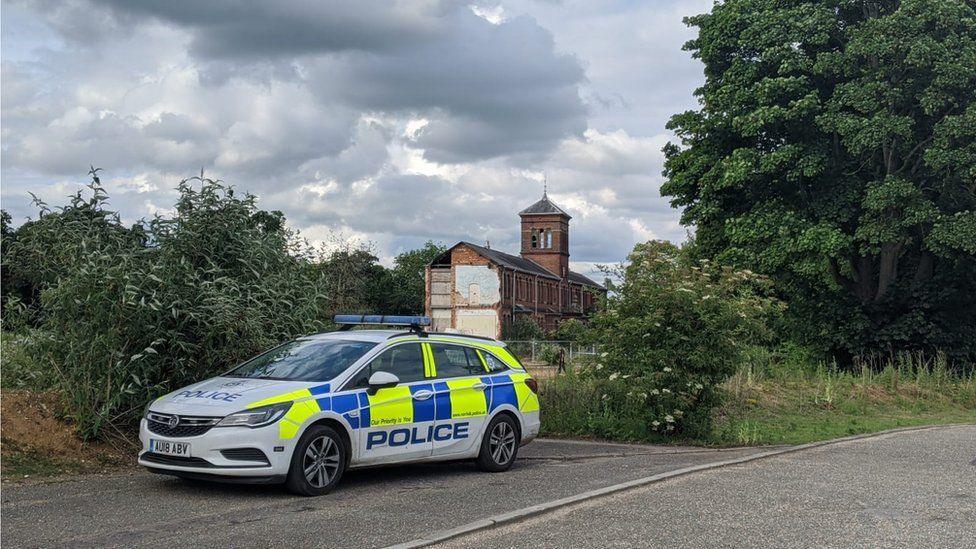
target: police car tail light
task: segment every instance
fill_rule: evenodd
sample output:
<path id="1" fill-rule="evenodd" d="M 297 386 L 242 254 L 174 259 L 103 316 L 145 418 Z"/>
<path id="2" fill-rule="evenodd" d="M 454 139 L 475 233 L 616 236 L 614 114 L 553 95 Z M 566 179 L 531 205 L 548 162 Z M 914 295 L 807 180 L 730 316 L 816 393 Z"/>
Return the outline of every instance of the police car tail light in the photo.
<path id="1" fill-rule="evenodd" d="M 539 392 L 538 388 L 538 384 L 536 380 L 531 378 L 528 378 L 524 380 L 525 385 L 529 387 L 533 392 L 533 393 L 538 394 Z"/>
<path id="2" fill-rule="evenodd" d="M 241 426 L 249 427 L 253 428 L 266 426 L 276 422 L 284 416 L 292 406 L 293 402 L 287 402 L 260 407 L 231 414 L 223 418 L 216 426 L 218 427 Z"/>

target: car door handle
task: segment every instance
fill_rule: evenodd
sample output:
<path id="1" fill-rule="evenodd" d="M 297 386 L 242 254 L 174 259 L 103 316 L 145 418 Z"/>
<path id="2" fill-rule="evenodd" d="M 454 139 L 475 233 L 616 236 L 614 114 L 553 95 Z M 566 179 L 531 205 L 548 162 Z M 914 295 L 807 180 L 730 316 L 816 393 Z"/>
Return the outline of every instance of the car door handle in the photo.
<path id="1" fill-rule="evenodd" d="M 428 399 L 433 396 L 433 392 L 426 390 L 420 390 L 412 395 L 415 400 L 424 400 Z"/>
<path id="2" fill-rule="evenodd" d="M 478 390 L 484 389 L 488 387 L 488 385 L 482 382 L 474 383 L 471 387 Z"/>

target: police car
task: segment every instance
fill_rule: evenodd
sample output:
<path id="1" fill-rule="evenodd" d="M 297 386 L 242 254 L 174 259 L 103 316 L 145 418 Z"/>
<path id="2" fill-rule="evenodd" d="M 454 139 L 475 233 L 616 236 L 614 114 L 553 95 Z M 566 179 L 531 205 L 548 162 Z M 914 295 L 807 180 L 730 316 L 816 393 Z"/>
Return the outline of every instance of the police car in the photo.
<path id="1" fill-rule="evenodd" d="M 512 466 L 519 448 L 536 437 L 540 426 L 537 384 L 503 343 L 494 339 L 423 331 L 431 323 L 428 317 L 335 316 L 339 331 L 298 338 L 270 350 L 217 377 L 178 390 L 149 403 L 140 424 L 141 451 L 137 462 L 153 472 L 195 478 L 256 483 L 284 482 L 291 491 L 305 495 L 322 495 L 332 490 L 347 469 L 393 463 L 474 459 L 483 471 L 503 471 Z M 397 331 L 377 329 L 349 330 L 356 325 L 400 326 Z"/>

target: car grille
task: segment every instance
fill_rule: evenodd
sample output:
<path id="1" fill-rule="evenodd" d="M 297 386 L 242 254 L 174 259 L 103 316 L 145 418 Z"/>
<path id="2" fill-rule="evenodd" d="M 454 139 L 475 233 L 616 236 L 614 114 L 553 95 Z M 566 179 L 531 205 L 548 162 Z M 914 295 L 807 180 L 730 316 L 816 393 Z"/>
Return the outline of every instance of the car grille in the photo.
<path id="1" fill-rule="evenodd" d="M 220 417 L 179 416 L 179 421 L 175 427 L 170 426 L 173 415 L 154 412 L 149 412 L 147 415 L 148 428 L 150 432 L 167 437 L 177 438 L 198 436 L 207 432 L 223 418 Z"/>
<path id="2" fill-rule="evenodd" d="M 211 468 L 216 466 L 204 459 L 196 457 L 192 457 L 172 456 L 149 452 L 146 452 L 141 456 L 144 461 L 160 464 L 169 465 L 193 467 Z"/>
<path id="3" fill-rule="evenodd" d="M 259 449 L 255 448 L 236 448 L 230 449 L 221 450 L 221 454 L 226 458 L 230 460 L 244 461 L 259 462 L 263 464 L 269 465 L 270 463 L 265 453 Z"/>

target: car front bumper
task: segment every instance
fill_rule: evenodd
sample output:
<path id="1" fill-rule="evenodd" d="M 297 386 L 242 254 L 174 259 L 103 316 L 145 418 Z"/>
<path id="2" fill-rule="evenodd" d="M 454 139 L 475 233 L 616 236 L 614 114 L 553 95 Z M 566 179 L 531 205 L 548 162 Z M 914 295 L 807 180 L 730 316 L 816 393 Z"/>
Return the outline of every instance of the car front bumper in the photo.
<path id="1" fill-rule="evenodd" d="M 142 448 L 139 454 L 138 463 L 156 473 L 169 474 L 186 477 L 225 480 L 267 482 L 282 481 L 287 474 L 295 441 L 280 440 L 277 423 L 259 428 L 237 427 L 213 427 L 201 435 L 186 437 L 167 437 L 149 431 L 147 422 L 144 418 L 140 423 L 140 440 Z M 190 444 L 189 458 L 164 456 L 150 451 L 150 440 Z M 258 449 L 265 455 L 266 462 L 250 459 L 228 458 L 222 450 Z"/>

